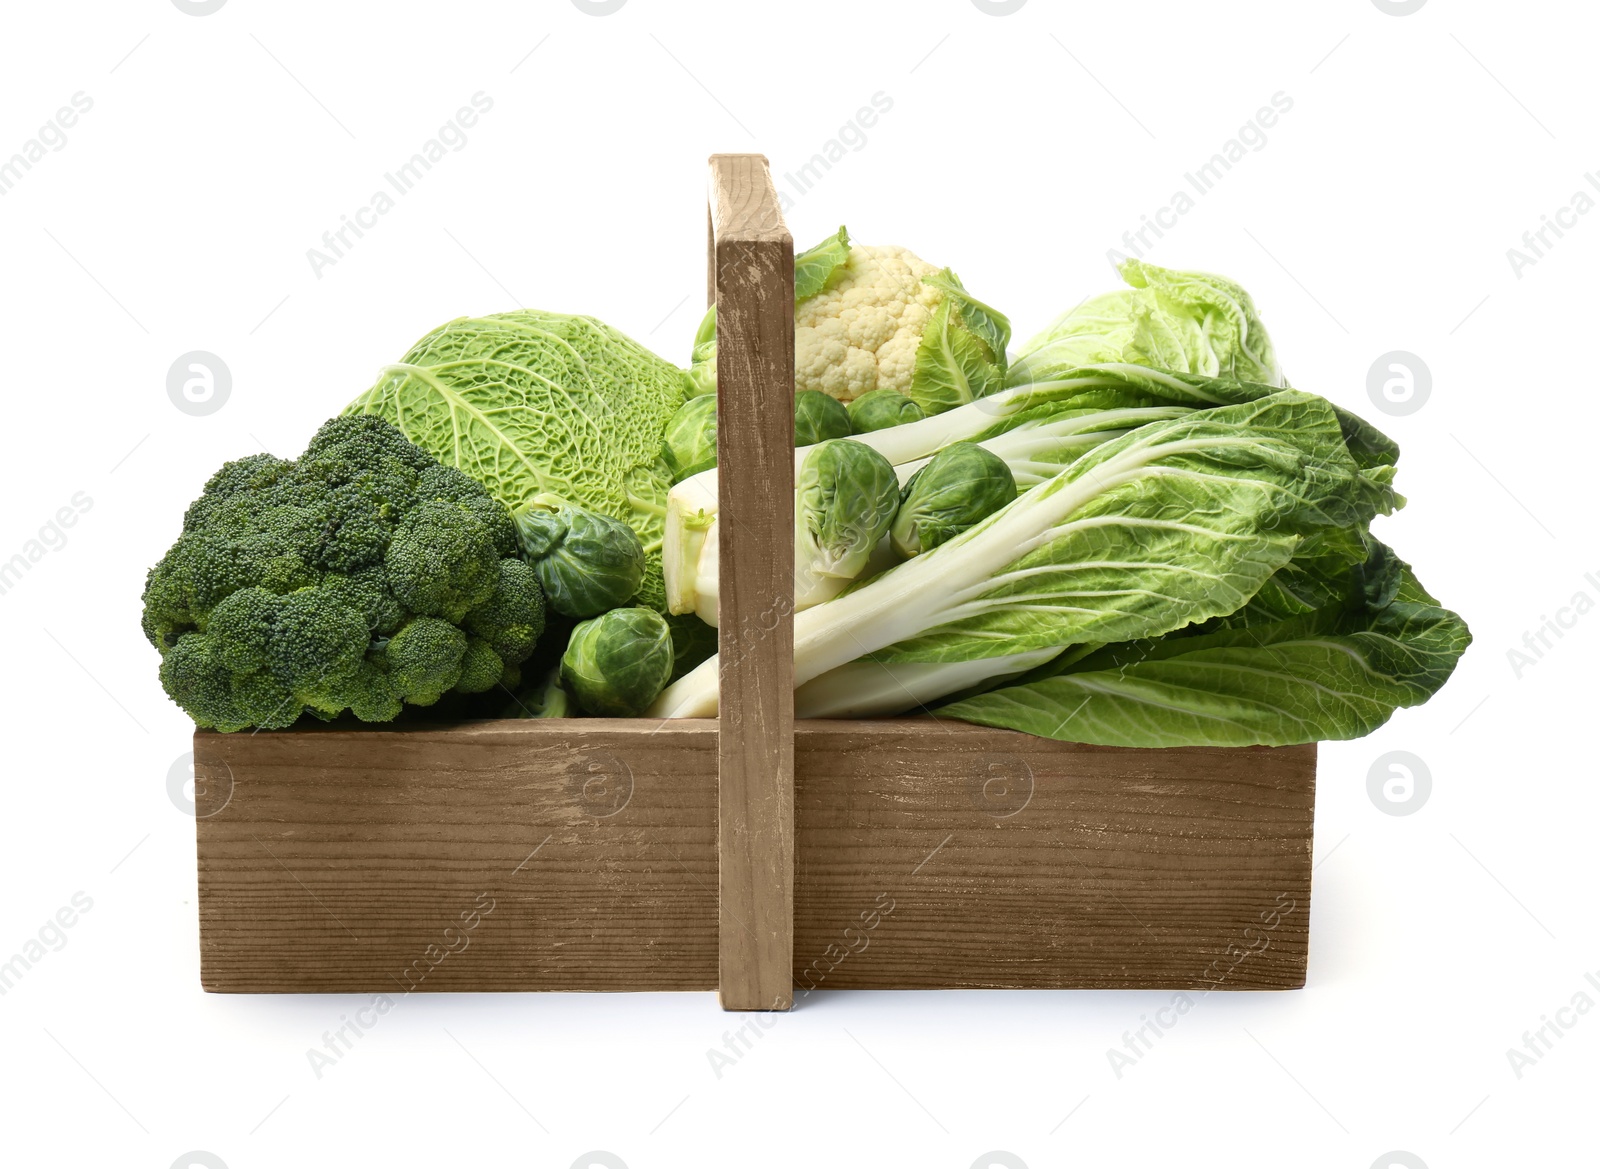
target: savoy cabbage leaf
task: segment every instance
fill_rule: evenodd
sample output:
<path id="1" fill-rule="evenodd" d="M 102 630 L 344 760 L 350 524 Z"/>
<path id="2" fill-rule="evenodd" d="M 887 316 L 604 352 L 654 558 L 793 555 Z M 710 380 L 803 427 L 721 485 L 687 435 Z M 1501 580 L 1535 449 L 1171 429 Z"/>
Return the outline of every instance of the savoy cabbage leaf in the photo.
<path id="1" fill-rule="evenodd" d="M 523 310 L 451 321 L 425 336 L 398 362 L 383 368 L 377 383 L 344 411 L 379 415 L 396 425 L 413 443 L 483 483 L 494 496 L 513 510 L 542 493 L 629 523 L 645 546 L 646 568 L 636 603 L 659 609 L 664 607 L 660 549 L 670 475 L 661 457 L 664 427 L 684 400 L 687 387 L 684 373 L 611 327 L 589 317 Z"/>

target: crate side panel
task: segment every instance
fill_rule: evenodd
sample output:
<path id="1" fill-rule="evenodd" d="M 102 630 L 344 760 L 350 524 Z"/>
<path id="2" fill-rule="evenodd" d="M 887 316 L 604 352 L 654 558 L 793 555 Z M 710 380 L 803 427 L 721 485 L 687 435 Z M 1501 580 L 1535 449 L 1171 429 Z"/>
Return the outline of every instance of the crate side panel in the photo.
<path id="1" fill-rule="evenodd" d="M 351 992 L 712 989 L 717 977 L 716 724 L 686 721 L 666 727 L 629 720 L 529 720 L 399 732 L 322 730 L 234 735 L 198 734 L 195 739 L 202 982 L 211 991 Z"/>
<path id="2" fill-rule="evenodd" d="M 858 988 L 1016 987 L 1279 989 L 1304 985 L 1316 747 L 1131 750 L 1096 748 L 958 724 L 891 720 L 867 723 L 797 723 L 797 877 L 795 971 L 799 987 Z"/>

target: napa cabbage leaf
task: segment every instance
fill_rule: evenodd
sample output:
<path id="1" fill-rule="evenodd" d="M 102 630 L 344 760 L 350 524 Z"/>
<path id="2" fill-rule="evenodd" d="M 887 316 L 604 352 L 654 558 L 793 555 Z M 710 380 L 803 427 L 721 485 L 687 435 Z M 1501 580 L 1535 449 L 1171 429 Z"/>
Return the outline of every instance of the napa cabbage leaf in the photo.
<path id="1" fill-rule="evenodd" d="M 1260 383 L 1280 388 L 1286 385 L 1270 338 L 1247 291 L 1233 281 L 1211 274 L 1170 270 L 1129 258 L 1118 269 L 1130 287 L 1092 297 L 1065 313 L 1024 345 L 1007 372 L 1007 386 L 1053 381 L 1063 371 L 1090 364 L 1124 362 L 1180 373 L 1190 373 Z"/>
<path id="2" fill-rule="evenodd" d="M 1368 557 L 1340 572 L 1328 570 L 1342 558 L 1340 552 L 1323 550 L 1297 562 L 1289 577 L 1229 617 L 1161 638 L 1103 646 L 1081 656 L 1068 653 L 1008 684 L 940 707 L 937 716 L 1093 744 L 1146 747 L 1279 745 L 1360 737 L 1382 725 L 1397 708 L 1421 705 L 1444 685 L 1472 638 L 1464 621 L 1426 592 L 1409 567 L 1384 545 L 1368 540 Z"/>
<path id="3" fill-rule="evenodd" d="M 1148 423 L 1083 455 L 1049 479 L 958 536 L 794 617 L 795 679 L 797 686 L 864 656 L 888 663 L 956 663 L 1070 646 L 1151 638 L 1239 611 L 1308 540 L 1329 529 L 1360 528 L 1400 503 L 1391 487 L 1392 465 L 1364 469 L 1352 455 L 1338 413 L 1323 399 L 1296 391 L 1280 391 L 1257 400 Z M 659 717 L 708 715 L 716 710 L 716 663 L 713 659 L 663 692 L 651 711 Z"/>

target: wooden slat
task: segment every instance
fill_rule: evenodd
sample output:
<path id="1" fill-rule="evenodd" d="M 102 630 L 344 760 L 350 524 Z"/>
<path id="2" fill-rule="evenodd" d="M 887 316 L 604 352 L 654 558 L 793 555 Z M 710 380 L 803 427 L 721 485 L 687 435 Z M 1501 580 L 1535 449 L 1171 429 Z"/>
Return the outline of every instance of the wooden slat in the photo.
<path id="1" fill-rule="evenodd" d="M 793 243 L 782 217 L 764 156 L 715 154 L 710 161 L 718 363 L 720 746 L 719 810 L 720 996 L 726 1010 L 785 1009 L 792 1003 L 793 901 L 793 382 L 794 378 Z"/>
<path id="2" fill-rule="evenodd" d="M 709 989 L 716 985 L 716 726 L 710 721 L 585 720 L 512 721 L 388 732 L 334 730 L 195 736 L 202 982 L 207 990 L 326 992 Z M 462 920 L 484 894 L 494 906 L 471 931 Z M 436 963 L 428 959 L 449 948 L 462 937 L 466 948 Z"/>
<path id="3" fill-rule="evenodd" d="M 212 991 L 350 992 L 707 989 L 719 984 L 717 734 L 715 721 L 532 720 L 398 731 L 331 729 L 195 737 L 202 983 Z M 1123 750 L 1079 746 L 959 724 L 888 720 L 796 723 L 795 980 L 801 988 L 1096 987 L 1283 989 L 1305 982 L 1316 748 Z M 470 930 L 463 923 L 485 893 L 495 906 Z"/>
<path id="4" fill-rule="evenodd" d="M 798 810 L 795 978 L 801 988 L 1053 987 L 1286 989 L 1304 985 L 1306 966 L 1316 748 L 1118 750 L 1057 742 L 1013 732 L 916 719 L 867 723 L 810 721 L 797 723 Z"/>

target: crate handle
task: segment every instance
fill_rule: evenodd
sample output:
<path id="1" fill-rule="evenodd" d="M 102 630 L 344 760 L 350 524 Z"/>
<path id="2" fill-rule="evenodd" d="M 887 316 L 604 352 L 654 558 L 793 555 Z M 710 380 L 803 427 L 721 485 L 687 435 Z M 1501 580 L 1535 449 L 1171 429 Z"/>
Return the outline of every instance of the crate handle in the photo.
<path id="1" fill-rule="evenodd" d="M 793 780 L 794 348 L 793 247 L 764 155 L 716 154 L 711 157 L 708 220 L 708 300 L 717 306 L 719 521 L 719 994 L 724 1010 L 787 1010 L 793 1002 Z"/>

